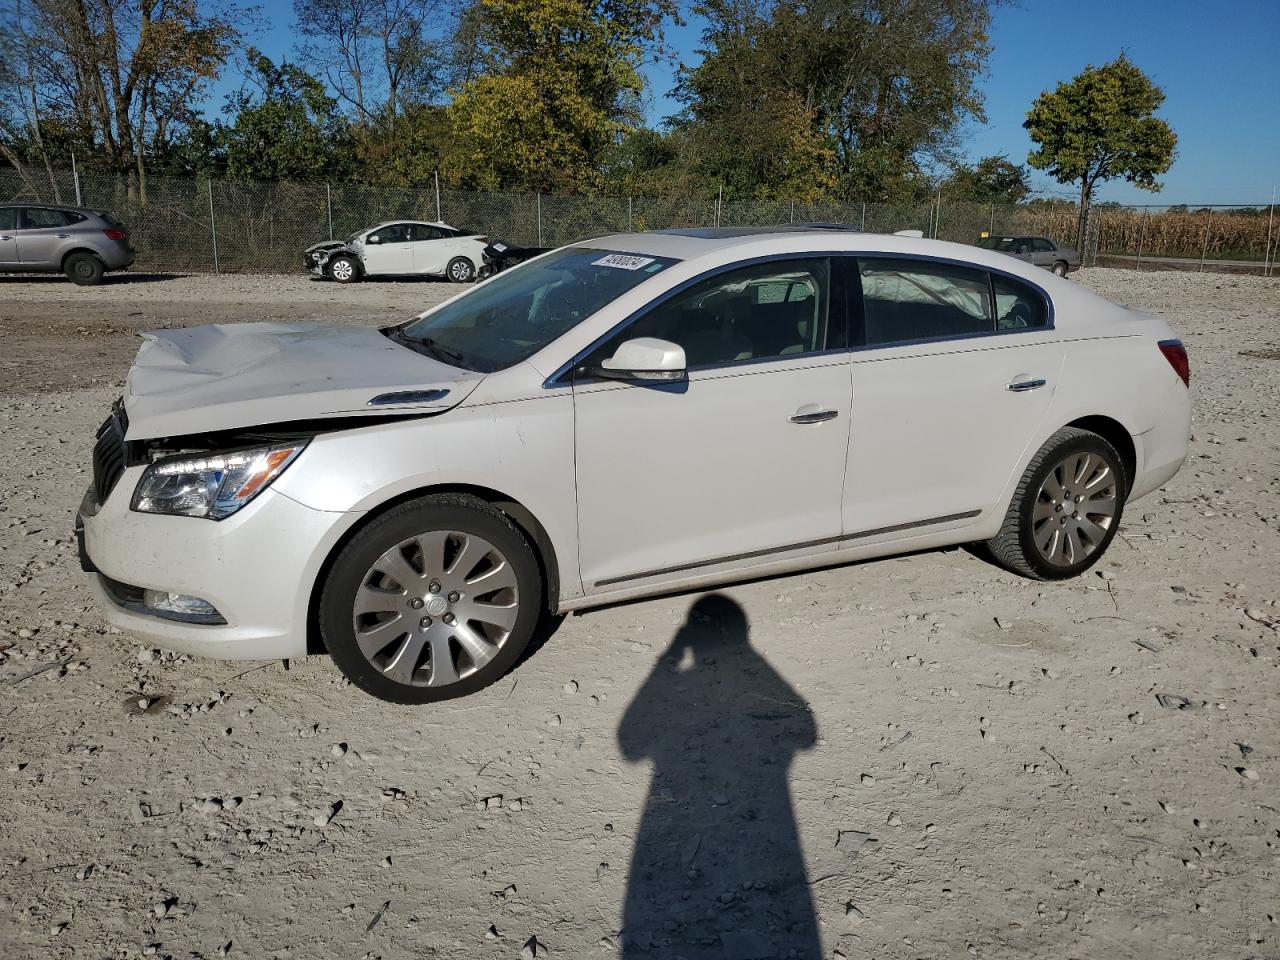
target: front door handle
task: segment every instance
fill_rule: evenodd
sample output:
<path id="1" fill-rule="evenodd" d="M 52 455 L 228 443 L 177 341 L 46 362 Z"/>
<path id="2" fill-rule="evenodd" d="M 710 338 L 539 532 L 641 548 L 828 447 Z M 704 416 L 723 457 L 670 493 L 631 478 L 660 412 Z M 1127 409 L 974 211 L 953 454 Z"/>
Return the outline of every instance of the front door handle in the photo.
<path id="1" fill-rule="evenodd" d="M 55 235 L 59 239 L 67 239 L 72 235 L 65 233 L 59 233 Z"/>
<path id="2" fill-rule="evenodd" d="M 0 235 L 0 241 L 9 241 L 13 239 L 13 238 L 7 235 Z"/>
<path id="3" fill-rule="evenodd" d="M 794 415 L 790 417 L 790 422 L 798 424 L 810 424 L 819 423 L 835 419 L 838 415 L 838 411 L 831 409 L 820 409 L 815 405 L 811 404 L 800 408 Z"/>
<path id="4" fill-rule="evenodd" d="M 1037 389 L 1046 385 L 1046 379 L 1021 379 L 1007 384 L 1007 390 L 1014 392 L 1025 392 Z"/>

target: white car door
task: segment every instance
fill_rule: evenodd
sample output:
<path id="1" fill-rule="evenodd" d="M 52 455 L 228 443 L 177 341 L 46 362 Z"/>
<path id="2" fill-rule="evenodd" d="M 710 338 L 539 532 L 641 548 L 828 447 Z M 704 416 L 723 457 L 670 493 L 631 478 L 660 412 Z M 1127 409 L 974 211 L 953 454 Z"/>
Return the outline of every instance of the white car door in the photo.
<path id="1" fill-rule="evenodd" d="M 609 338 L 586 362 L 595 363 L 611 356 L 621 342 L 638 337 L 659 337 L 683 346 L 689 370 L 687 382 L 640 385 L 600 379 L 578 379 L 574 385 L 580 570 L 587 593 L 604 593 L 687 573 L 694 575 L 834 548 L 840 532 L 840 500 L 844 480 L 850 389 L 844 297 L 831 309 L 830 264 L 824 257 L 760 263 L 707 278 L 670 297 Z"/>
<path id="2" fill-rule="evenodd" d="M 853 395 L 848 472 L 843 508 L 846 546 L 858 546 L 870 540 L 908 537 L 947 525 L 966 525 L 993 508 L 1045 416 L 1063 363 L 1063 349 L 1052 326 L 1047 299 L 1030 285 L 1010 277 L 981 270 L 925 260 L 859 258 L 863 294 L 861 323 L 854 312 Z"/>
<path id="3" fill-rule="evenodd" d="M 411 238 L 411 224 L 392 224 L 380 228 L 366 237 L 362 256 L 365 273 L 369 275 L 402 275 L 414 273 L 414 252 L 416 245 Z"/>
<path id="4" fill-rule="evenodd" d="M 414 240 L 414 273 L 433 276 L 443 275 L 449 261 L 451 240 L 442 229 L 429 224 L 414 224 L 411 229 Z"/>

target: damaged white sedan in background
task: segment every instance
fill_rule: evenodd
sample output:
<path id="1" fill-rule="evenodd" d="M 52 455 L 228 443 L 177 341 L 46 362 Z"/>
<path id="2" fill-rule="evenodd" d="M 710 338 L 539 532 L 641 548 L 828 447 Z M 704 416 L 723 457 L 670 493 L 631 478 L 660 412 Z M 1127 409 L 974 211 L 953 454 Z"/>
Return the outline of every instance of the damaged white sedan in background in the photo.
<path id="1" fill-rule="evenodd" d="M 285 658 L 324 648 L 354 684 L 383 699 L 414 704 L 465 694 L 489 684 L 516 663 L 544 616 L 625 599 L 947 545 L 971 544 L 1009 571 L 1047 581 L 1075 576 L 1097 561 L 1116 533 L 1126 502 L 1151 493 L 1176 473 L 1187 453 L 1190 411 L 1187 354 L 1164 320 L 1117 306 L 1072 283 L 1000 254 L 937 241 L 801 226 L 616 235 L 562 248 L 515 267 L 411 320 L 383 330 L 276 322 L 148 333 L 121 400 L 97 435 L 93 483 L 80 509 L 81 556 L 113 625 L 165 648 L 228 658 Z"/>

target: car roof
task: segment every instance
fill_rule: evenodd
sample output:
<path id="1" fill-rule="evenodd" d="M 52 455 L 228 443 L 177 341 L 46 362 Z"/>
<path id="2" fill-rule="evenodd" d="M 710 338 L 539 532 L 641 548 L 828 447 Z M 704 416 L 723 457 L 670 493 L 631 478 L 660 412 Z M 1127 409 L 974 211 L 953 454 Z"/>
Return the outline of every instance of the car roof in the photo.
<path id="1" fill-rule="evenodd" d="M 451 229 L 459 229 L 443 221 L 422 221 L 414 219 L 394 219 L 396 220 L 386 221 L 367 228 L 365 232 L 376 230 L 386 226 L 406 224 L 417 225 L 423 225 L 441 227 Z"/>
<path id="2" fill-rule="evenodd" d="M 92 208 L 33 200 L 29 201 L 12 201 L 0 202 L 0 208 L 32 208 L 51 209 L 70 212 L 74 212 L 97 216 L 109 212 L 101 208 Z"/>

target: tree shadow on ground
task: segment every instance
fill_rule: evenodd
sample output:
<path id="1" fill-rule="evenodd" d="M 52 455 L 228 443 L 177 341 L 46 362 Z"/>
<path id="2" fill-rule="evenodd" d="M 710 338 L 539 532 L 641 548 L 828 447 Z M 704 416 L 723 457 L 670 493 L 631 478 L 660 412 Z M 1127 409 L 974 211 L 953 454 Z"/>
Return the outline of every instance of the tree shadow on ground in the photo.
<path id="1" fill-rule="evenodd" d="M 633 852 L 623 913 L 623 957 L 669 960 L 749 960 L 779 957 L 819 960 L 821 945 L 788 785 L 789 767 L 797 752 L 813 747 L 817 731 L 809 706 L 749 644 L 747 616 L 737 602 L 717 593 L 696 600 L 682 626 L 624 714 L 617 736 L 628 761 L 651 760 L 653 776 Z"/>

